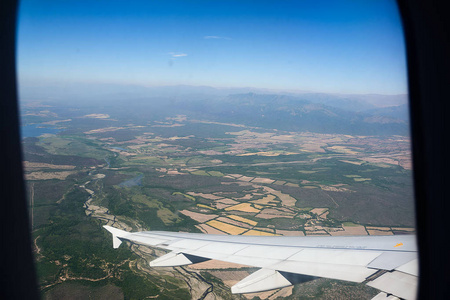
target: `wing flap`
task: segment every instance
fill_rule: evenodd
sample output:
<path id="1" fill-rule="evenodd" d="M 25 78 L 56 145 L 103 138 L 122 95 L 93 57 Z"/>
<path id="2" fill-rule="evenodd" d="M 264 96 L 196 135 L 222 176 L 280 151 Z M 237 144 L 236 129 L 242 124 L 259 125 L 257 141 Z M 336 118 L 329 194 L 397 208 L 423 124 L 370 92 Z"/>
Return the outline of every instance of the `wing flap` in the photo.
<path id="1" fill-rule="evenodd" d="M 260 269 L 245 278 L 230 288 L 233 294 L 248 293 L 260 292 L 275 289 L 285 287 L 293 284 L 288 280 L 281 274 L 278 271 L 265 269 Z"/>
<path id="2" fill-rule="evenodd" d="M 419 275 L 419 270 L 418 259 L 415 259 L 407 263 L 396 268 L 396 270 L 412 275 L 417 276 Z"/>
<path id="3" fill-rule="evenodd" d="M 408 300 L 411 299 L 416 299 L 417 289 L 417 282 L 418 278 L 412 275 L 397 271 L 388 272 L 377 278 L 371 281 L 366 284 L 380 290 L 397 296 Z"/>
<path id="4" fill-rule="evenodd" d="M 202 262 L 209 260 L 210 259 L 196 256 L 194 256 L 182 253 L 171 252 L 154 260 L 149 263 L 151 267 L 171 267 L 187 265 Z"/>
<path id="5" fill-rule="evenodd" d="M 293 273 L 328 278 L 350 281 L 355 282 L 362 282 L 366 280 L 366 278 L 375 273 L 378 270 L 374 270 L 361 266 L 348 265 L 338 264 L 328 264 L 313 262 L 309 262 L 303 261 L 303 262 L 287 260 L 274 265 L 270 266 L 271 269 Z"/>
<path id="6" fill-rule="evenodd" d="M 268 256 L 264 258 L 258 257 L 241 256 L 232 254 L 227 255 L 227 254 L 220 253 L 208 251 L 209 252 L 197 250 L 199 251 L 186 251 L 186 253 L 191 255 L 195 255 L 212 259 L 220 260 L 233 263 L 246 265 L 264 268 L 274 265 L 280 262 L 281 260 L 272 259 Z"/>
<path id="7" fill-rule="evenodd" d="M 384 252 L 367 265 L 367 267 L 372 268 L 390 271 L 411 261 L 417 258 L 417 254 L 413 252 Z"/>
<path id="8" fill-rule="evenodd" d="M 376 296 L 371 299 L 372 300 L 400 300 L 399 298 L 392 295 L 389 295 L 383 292 L 380 292 L 380 293 L 376 295 Z"/>

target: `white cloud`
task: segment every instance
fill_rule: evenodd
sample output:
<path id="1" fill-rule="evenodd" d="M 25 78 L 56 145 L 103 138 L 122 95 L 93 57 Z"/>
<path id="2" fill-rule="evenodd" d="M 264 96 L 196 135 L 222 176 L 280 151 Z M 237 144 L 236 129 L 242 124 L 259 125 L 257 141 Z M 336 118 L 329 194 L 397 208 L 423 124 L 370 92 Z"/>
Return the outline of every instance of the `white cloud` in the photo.
<path id="1" fill-rule="evenodd" d="M 167 54 L 171 55 L 171 56 L 173 59 L 181 57 L 185 57 L 189 55 L 185 53 L 178 53 L 170 52 Z"/>

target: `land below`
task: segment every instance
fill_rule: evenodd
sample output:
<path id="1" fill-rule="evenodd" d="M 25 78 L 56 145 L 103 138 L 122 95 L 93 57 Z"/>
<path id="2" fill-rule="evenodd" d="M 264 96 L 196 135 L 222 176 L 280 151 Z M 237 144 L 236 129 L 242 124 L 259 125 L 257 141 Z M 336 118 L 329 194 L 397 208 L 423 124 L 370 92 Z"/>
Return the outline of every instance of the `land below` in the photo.
<path id="1" fill-rule="evenodd" d="M 22 107 L 22 124 L 33 129 L 34 134 L 24 135 L 23 144 L 25 175 L 27 182 L 36 262 L 43 299 L 87 297 L 115 299 L 254 299 L 299 299 L 311 297 L 326 299 L 330 297 L 361 299 L 374 297 L 376 291 L 364 285 L 324 279 L 318 279 L 275 291 L 248 295 L 231 295 L 229 287 L 256 270 L 247 266 L 233 265 L 214 261 L 186 267 L 150 269 L 148 261 L 162 254 L 160 250 L 125 243 L 118 249 L 112 249 L 111 236 L 100 226 L 109 225 L 126 230 L 159 230 L 241 235 L 316 236 L 405 234 L 414 232 L 414 218 L 410 142 L 407 132 L 407 121 L 393 116 L 391 107 L 387 116 L 370 106 L 373 112 L 353 113 L 353 118 L 347 119 L 349 112 L 340 107 L 283 96 L 246 94 L 225 97 L 224 102 L 208 101 L 200 107 L 199 100 L 183 102 L 178 99 L 160 106 L 142 101 L 125 105 L 120 101 L 109 104 L 60 104 L 49 102 L 25 102 Z"/>

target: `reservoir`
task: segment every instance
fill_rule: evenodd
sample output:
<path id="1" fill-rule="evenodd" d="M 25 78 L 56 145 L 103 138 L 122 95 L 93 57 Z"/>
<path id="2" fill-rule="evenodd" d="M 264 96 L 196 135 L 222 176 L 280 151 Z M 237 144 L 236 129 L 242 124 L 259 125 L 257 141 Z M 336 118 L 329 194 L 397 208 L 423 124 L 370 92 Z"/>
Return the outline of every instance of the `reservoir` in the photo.
<path id="1" fill-rule="evenodd" d="M 30 125 L 25 125 L 20 127 L 21 131 L 21 136 L 22 138 L 31 137 L 38 137 L 44 134 L 56 134 L 62 130 L 57 128 L 51 127 L 42 127 L 46 125 L 36 124 L 28 124 Z"/>

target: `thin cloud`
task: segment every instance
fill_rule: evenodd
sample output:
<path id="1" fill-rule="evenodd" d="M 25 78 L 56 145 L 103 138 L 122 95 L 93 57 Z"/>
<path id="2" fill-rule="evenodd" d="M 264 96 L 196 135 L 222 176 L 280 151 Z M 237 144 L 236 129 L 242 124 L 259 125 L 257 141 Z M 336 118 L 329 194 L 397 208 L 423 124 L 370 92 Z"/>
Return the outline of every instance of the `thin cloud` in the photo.
<path id="1" fill-rule="evenodd" d="M 185 57 L 189 55 L 185 53 L 178 53 L 170 52 L 167 54 L 171 55 L 171 56 L 173 59 L 181 57 Z"/>
<path id="2" fill-rule="evenodd" d="M 230 40 L 232 39 L 228 37 L 218 36 L 204 36 L 204 39 L 223 39 Z"/>

